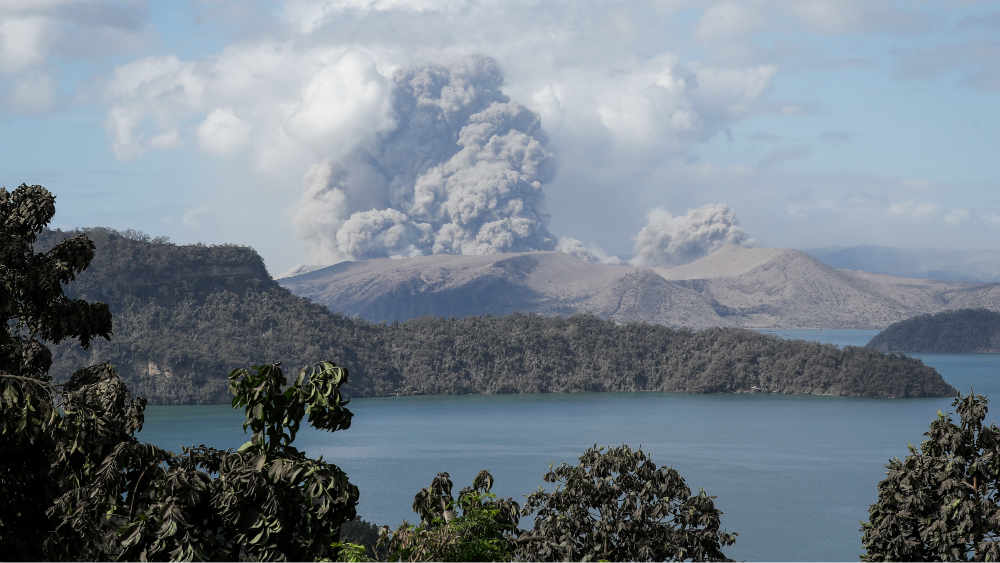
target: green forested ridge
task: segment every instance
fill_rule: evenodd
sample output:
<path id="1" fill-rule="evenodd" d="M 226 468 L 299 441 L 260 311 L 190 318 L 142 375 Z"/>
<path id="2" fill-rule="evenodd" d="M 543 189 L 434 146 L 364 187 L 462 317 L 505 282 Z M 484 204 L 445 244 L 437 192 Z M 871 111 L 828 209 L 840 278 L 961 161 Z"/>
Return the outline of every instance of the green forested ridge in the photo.
<path id="1" fill-rule="evenodd" d="M 374 324 L 342 316 L 288 292 L 269 277 L 260 257 L 250 248 L 234 246 L 177 246 L 132 233 L 125 234 L 105 229 L 86 230 L 96 246 L 94 261 L 67 289 L 67 295 L 108 303 L 114 318 L 111 342 L 97 341 L 86 351 L 70 345 L 54 346 L 53 375 L 63 379 L 80 366 L 105 361 L 113 363 L 134 393 L 160 403 L 227 402 L 225 373 L 248 364 L 277 361 L 294 370 L 319 357 L 333 357 L 353 371 L 346 390 L 355 396 L 405 394 L 603 391 L 768 392 L 855 396 L 943 396 L 957 393 L 933 369 L 916 360 L 853 347 L 841 350 L 829 345 L 787 341 L 741 329 L 715 329 L 699 332 L 642 324 L 619 325 L 590 316 L 559 318 L 524 315 L 454 319 L 421 319 L 389 325 Z M 43 249 L 75 233 L 50 231 L 38 240 Z"/>
<path id="2" fill-rule="evenodd" d="M 871 339 L 867 347 L 883 352 L 944 353 L 1000 353 L 1000 313 L 982 309 L 963 309 L 931 314 L 920 315 L 891 325 Z"/>

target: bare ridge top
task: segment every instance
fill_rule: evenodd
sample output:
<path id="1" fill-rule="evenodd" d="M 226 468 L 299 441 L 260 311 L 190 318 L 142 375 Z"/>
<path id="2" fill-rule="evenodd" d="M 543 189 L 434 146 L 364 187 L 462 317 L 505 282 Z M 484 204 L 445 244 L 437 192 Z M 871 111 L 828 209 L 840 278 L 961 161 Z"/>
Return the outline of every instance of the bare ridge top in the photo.
<path id="1" fill-rule="evenodd" d="M 782 255 L 798 252 L 793 250 L 770 248 L 755 248 L 728 244 L 714 252 L 690 263 L 668 268 L 653 268 L 659 275 L 668 280 L 710 279 L 717 278 L 735 277 L 746 273 Z"/>

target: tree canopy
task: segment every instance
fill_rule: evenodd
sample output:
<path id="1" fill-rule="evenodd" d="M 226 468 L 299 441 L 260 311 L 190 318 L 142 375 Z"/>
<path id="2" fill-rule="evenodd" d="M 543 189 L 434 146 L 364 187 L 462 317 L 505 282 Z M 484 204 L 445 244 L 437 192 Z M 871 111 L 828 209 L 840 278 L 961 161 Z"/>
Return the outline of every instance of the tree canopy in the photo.
<path id="1" fill-rule="evenodd" d="M 52 356 L 45 343 L 73 339 L 85 348 L 97 337 L 107 337 L 111 331 L 111 315 L 106 305 L 67 298 L 63 293 L 63 284 L 71 282 L 93 259 L 94 246 L 83 234 L 66 238 L 43 253 L 34 252 L 35 242 L 55 213 L 55 197 L 43 187 L 23 184 L 11 192 L 0 186 L 0 321 L 0 425 L 0 479 L 6 491 L 0 500 L 0 545 L 7 545 L 15 558 L 38 559 L 42 552 L 28 539 L 37 535 L 37 530 L 51 529 L 45 510 L 63 493 L 62 488 L 53 484 L 56 480 L 72 479 L 75 475 L 60 477 L 50 465 L 54 459 L 77 464 L 79 441 L 62 443 L 80 433 L 73 425 L 57 425 L 59 408 L 74 408 L 87 400 L 79 377 L 70 378 L 63 404 L 53 402 L 59 398 L 49 384 Z M 106 386 L 111 405 L 111 420 L 120 423 L 117 427 L 125 431 L 137 422 L 134 415 L 124 422 L 125 411 L 137 406 L 127 402 L 118 387 Z M 115 432 L 114 428 L 101 427 L 94 429 L 102 433 Z"/>
<path id="2" fill-rule="evenodd" d="M 721 549 L 734 543 L 736 534 L 721 530 L 722 512 L 715 507 L 714 499 L 703 490 L 693 495 L 680 474 L 674 468 L 657 466 L 644 452 L 623 446 L 608 449 L 592 447 L 583 454 L 578 465 L 561 464 L 545 473 L 544 481 L 557 485 L 552 491 L 540 489 L 529 496 L 523 510 L 523 515 L 534 514 L 534 528 L 519 538 L 517 555 L 520 560 L 551 561 L 599 561 L 728 560 Z"/>
<path id="3" fill-rule="evenodd" d="M 402 561 L 510 561 L 513 556 L 518 529 L 519 507 L 512 499 L 498 499 L 492 492 L 493 476 L 483 469 L 477 476 L 471 486 L 461 489 L 457 501 L 452 494 L 452 482 L 449 473 L 439 473 L 428 486 L 414 496 L 413 509 L 422 519 L 417 527 L 405 522 L 393 532 L 384 527 L 380 542 L 391 559 Z"/>
<path id="4" fill-rule="evenodd" d="M 68 298 L 63 292 L 63 285 L 72 281 L 89 265 L 94 255 L 94 244 L 83 234 L 65 238 L 43 253 L 34 253 L 35 242 L 55 213 L 55 198 L 44 187 L 22 185 L 11 192 L 0 186 L 0 320 L 4 321 L 0 334 L 0 373 L 47 380 L 52 357 L 43 341 L 57 343 L 65 339 L 75 339 L 85 349 L 95 337 L 108 337 L 111 332 L 111 316 L 107 305 Z"/>
<path id="5" fill-rule="evenodd" d="M 988 411 L 988 400 L 982 395 L 970 394 L 956 399 L 953 404 L 960 420 L 957 425 L 950 414 L 938 413 L 919 449 L 909 446 L 910 453 L 902 460 L 895 458 L 888 463 L 886 478 L 878 484 L 878 498 L 869 508 L 869 521 L 862 524 L 863 561 L 1000 561 L 1000 427 L 984 424 Z"/>

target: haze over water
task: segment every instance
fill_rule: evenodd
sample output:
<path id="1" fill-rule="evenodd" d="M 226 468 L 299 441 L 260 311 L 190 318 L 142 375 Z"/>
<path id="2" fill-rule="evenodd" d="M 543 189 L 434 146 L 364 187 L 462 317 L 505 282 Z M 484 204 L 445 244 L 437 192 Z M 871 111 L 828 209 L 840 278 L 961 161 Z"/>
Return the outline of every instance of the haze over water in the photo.
<path id="1" fill-rule="evenodd" d="M 322 456 L 343 468 L 361 491 L 359 514 L 367 520 L 396 527 L 402 520 L 419 520 L 410 510 L 413 495 L 441 471 L 449 471 L 457 489 L 467 485 L 481 468 L 489 469 L 496 479 L 495 492 L 523 503 L 524 496 L 539 487 L 548 464 L 571 463 L 589 446 L 626 443 L 647 450 L 658 464 L 675 466 L 695 492 L 701 487 L 717 498 L 725 529 L 740 533 L 727 555 L 745 560 L 856 560 L 861 551 L 859 529 L 890 457 L 907 455 L 907 443 L 918 445 L 937 411 L 949 411 L 951 399 L 906 399 L 888 400 L 769 395 L 711 395 L 644 393 L 574 394 L 410 397 L 354 400 L 350 406 L 355 415 L 351 429 L 333 434 L 303 429 L 295 444 L 312 456 Z M 202 443 L 222 448 L 237 447 L 247 438 L 239 431 L 243 413 L 224 406 L 150 406 L 141 438 L 171 449 Z M 1000 355 L 917 355 L 965 394 L 971 387 L 993 399 L 1000 396 Z M 862 346 L 876 331 L 840 330 L 767 331 L 783 337 Z"/>

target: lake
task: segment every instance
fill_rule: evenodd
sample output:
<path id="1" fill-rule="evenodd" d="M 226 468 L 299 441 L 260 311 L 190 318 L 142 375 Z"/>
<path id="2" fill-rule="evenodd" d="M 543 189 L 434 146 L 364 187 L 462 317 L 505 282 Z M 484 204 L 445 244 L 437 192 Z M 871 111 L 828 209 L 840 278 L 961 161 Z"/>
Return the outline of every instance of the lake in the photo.
<path id="1" fill-rule="evenodd" d="M 467 396 L 431 396 L 353 400 L 350 407 L 354 414 L 352 429 L 331 434 L 306 428 L 300 434 L 295 444 L 312 456 L 322 456 L 342 467 L 362 492 L 358 512 L 366 520 L 395 527 L 403 520 L 420 520 L 410 509 L 414 494 L 441 471 L 449 471 L 457 490 L 469 484 L 479 469 L 488 469 L 495 477 L 494 493 L 520 501 L 543 483 L 542 476 L 549 464 L 572 463 L 589 446 L 627 444 L 648 451 L 656 463 L 675 467 L 695 492 L 700 488 L 717 497 L 724 528 L 740 533 L 735 544 L 725 552 L 732 558 L 747 560 L 856 560 L 861 552 L 859 523 L 866 518 L 889 457 L 907 455 L 907 443 L 918 445 L 938 409 L 948 412 L 952 399 L 858 399 L 758 394 L 710 395 L 663 393 L 582 393 L 574 394 Z M 248 438 L 241 432 L 242 413 L 225 406 L 149 406 L 141 438 L 178 452 L 181 445 L 203 444 L 235 449 Z M 1000 397 L 1000 355 L 916 355 L 964 393 L 971 388 L 990 397 Z M 785 337 L 848 345 L 863 345 L 877 332 L 860 330 L 785 330 L 765 332 Z"/>

